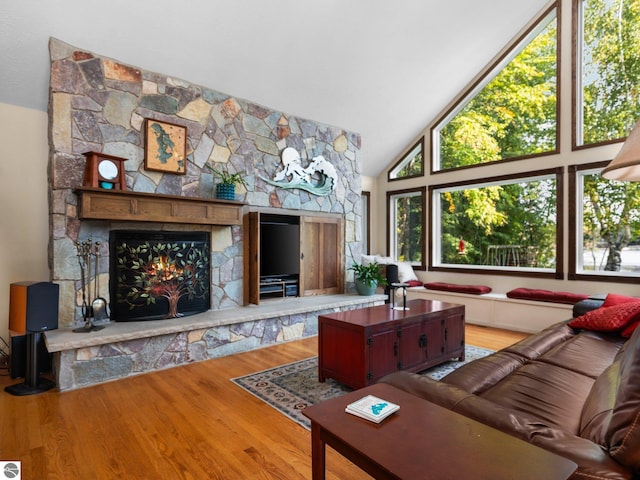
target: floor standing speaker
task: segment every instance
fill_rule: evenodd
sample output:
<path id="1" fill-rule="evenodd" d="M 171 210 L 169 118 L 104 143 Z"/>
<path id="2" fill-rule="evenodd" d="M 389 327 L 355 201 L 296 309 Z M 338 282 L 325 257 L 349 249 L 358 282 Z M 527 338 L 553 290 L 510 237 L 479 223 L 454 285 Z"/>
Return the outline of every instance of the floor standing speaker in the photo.
<path id="1" fill-rule="evenodd" d="M 49 282 L 19 282 L 10 284 L 9 329 L 15 333 L 26 335 L 26 366 L 24 383 L 8 386 L 4 390 L 13 395 L 29 395 L 46 391 L 54 387 L 55 383 L 48 380 L 39 378 L 38 345 L 42 332 L 58 328 L 59 285 Z"/>
<path id="2" fill-rule="evenodd" d="M 27 335 L 15 335 L 11 334 L 10 341 L 9 372 L 11 378 L 15 379 L 20 378 L 25 378 L 27 373 L 28 346 L 28 339 Z M 37 374 L 50 372 L 52 367 L 51 354 L 47 351 L 44 336 L 38 333 L 33 333 L 36 335 L 37 351 Z"/>

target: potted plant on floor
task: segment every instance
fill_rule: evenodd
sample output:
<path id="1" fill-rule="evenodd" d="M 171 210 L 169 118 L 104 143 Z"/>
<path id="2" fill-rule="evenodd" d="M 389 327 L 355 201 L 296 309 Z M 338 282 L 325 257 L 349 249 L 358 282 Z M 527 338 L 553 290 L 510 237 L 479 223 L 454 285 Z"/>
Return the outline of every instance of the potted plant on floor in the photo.
<path id="1" fill-rule="evenodd" d="M 220 170 L 208 165 L 212 172 L 220 178 L 220 183 L 216 183 L 216 199 L 235 200 L 235 191 L 236 185 L 242 185 L 246 188 L 247 186 L 241 172 L 231 173 L 226 171 Z"/>
<path id="2" fill-rule="evenodd" d="M 385 286 L 387 282 L 385 277 L 382 274 L 380 266 L 376 261 L 368 264 L 355 263 L 348 269 L 354 271 L 355 283 L 356 291 L 361 295 L 373 295 L 378 286 Z"/>

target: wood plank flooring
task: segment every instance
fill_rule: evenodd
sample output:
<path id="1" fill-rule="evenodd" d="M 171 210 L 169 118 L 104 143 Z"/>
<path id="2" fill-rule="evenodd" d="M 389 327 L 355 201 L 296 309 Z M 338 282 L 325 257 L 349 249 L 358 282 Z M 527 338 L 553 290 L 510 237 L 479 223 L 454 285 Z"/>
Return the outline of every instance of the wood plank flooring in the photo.
<path id="1" fill-rule="evenodd" d="M 307 479 L 311 477 L 310 432 L 285 417 L 264 403 L 233 384 L 229 379 L 317 354 L 317 337 L 288 343 L 67 392 L 51 391 L 33 396 L 17 397 L 0 390 L 0 461 L 21 460 L 23 480 L 112 479 Z M 467 325 L 466 342 L 480 347 L 499 349 L 525 337 L 526 334 Z M 371 478 L 329 448 L 327 454 L 327 478 L 333 480 Z M 0 388 L 17 382 L 5 376 L 0 378 Z"/>

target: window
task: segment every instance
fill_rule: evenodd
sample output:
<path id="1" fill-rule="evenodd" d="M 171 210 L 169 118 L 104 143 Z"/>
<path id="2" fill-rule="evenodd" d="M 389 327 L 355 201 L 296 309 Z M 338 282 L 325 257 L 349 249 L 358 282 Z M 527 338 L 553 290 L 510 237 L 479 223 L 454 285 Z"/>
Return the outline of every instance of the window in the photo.
<path id="1" fill-rule="evenodd" d="M 440 120 L 432 130 L 432 171 L 448 170 L 502 160 L 518 158 L 557 151 L 557 32 L 556 11 L 553 7 L 516 45 L 507 56 L 503 58 Z"/>
<path id="2" fill-rule="evenodd" d="M 489 178 L 480 183 L 467 182 L 430 187 L 432 236 L 433 244 L 431 255 L 433 270 L 468 269 L 536 276 L 561 276 L 562 262 L 559 255 L 562 229 L 561 206 L 557 204 L 561 198 L 562 169 L 554 169 L 528 173 L 524 176 L 510 176 Z"/>
<path id="3" fill-rule="evenodd" d="M 426 189 L 422 187 L 417 189 L 410 189 L 401 191 L 387 192 L 388 220 L 388 242 L 390 255 L 399 261 L 407 261 L 420 268 L 425 268 L 425 243 L 424 230 L 426 210 L 425 205 Z"/>
<path id="4" fill-rule="evenodd" d="M 390 180 L 404 179 L 424 175 L 424 164 L 423 160 L 424 156 L 424 139 L 422 139 L 412 147 L 389 171 L 388 178 Z"/>
<path id="5" fill-rule="evenodd" d="M 576 226 L 571 231 L 570 243 L 577 246 L 575 256 L 570 261 L 570 279 L 608 281 L 626 281 L 637 282 L 640 275 L 640 190 L 636 183 L 612 181 L 600 176 L 600 172 L 608 162 L 598 163 L 571 167 L 570 198 L 575 199 L 575 206 L 572 210 L 571 224 Z"/>
<path id="6" fill-rule="evenodd" d="M 575 0 L 578 17 L 576 31 L 578 50 L 576 54 L 577 83 L 575 87 L 576 103 L 576 128 L 574 144 L 577 146 L 601 143 L 622 139 L 627 135 L 640 116 L 640 0 Z"/>

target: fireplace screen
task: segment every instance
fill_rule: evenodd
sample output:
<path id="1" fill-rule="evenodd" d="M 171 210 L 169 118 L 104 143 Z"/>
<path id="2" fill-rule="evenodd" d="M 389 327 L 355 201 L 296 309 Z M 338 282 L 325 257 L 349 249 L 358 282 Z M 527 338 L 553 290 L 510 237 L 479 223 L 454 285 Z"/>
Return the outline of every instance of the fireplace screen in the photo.
<path id="1" fill-rule="evenodd" d="M 205 232 L 172 232 L 115 230 L 110 232 L 110 293 L 111 319 L 117 321 L 152 320 L 185 316 L 205 311 L 210 308 L 210 247 L 209 234 Z"/>

